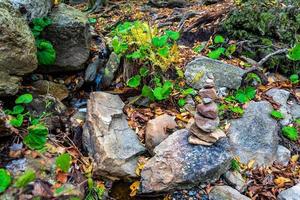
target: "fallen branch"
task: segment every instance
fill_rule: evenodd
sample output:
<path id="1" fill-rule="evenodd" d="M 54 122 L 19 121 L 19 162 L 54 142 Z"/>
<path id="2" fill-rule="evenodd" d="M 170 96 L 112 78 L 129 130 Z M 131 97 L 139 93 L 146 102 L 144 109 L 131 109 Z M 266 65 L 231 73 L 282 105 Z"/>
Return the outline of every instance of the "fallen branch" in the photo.
<path id="1" fill-rule="evenodd" d="M 274 52 L 269 54 L 262 59 L 258 62 L 258 66 L 262 66 L 264 63 L 268 61 L 268 59 L 269 59 L 273 56 L 284 53 L 288 52 L 288 49 L 286 48 L 282 49 L 280 49 Z"/>

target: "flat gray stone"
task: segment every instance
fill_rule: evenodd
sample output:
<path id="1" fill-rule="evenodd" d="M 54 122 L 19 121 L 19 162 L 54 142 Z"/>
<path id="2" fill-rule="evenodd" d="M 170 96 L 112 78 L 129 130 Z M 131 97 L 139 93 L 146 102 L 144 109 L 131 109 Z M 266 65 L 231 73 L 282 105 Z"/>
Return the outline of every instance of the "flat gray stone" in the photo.
<path id="1" fill-rule="evenodd" d="M 281 145 L 279 145 L 277 150 L 277 154 L 276 157 L 277 155 L 276 161 L 281 164 L 285 166 L 288 165 L 291 155 L 291 151 L 285 147 Z"/>
<path id="2" fill-rule="evenodd" d="M 227 183 L 234 188 L 240 192 L 244 192 L 246 188 L 246 182 L 242 176 L 238 171 L 229 171 L 225 173 L 224 177 Z"/>
<path id="3" fill-rule="evenodd" d="M 243 163 L 247 163 L 251 160 L 255 160 L 257 165 L 271 165 L 276 159 L 276 154 L 278 146 L 279 139 L 278 134 L 279 127 L 275 119 L 274 119 L 269 115 L 273 109 L 272 105 L 268 101 L 255 102 L 251 101 L 248 105 L 242 118 L 231 120 L 231 125 L 228 132 L 229 138 L 230 143 L 233 149 L 234 155 L 239 157 Z"/>
<path id="4" fill-rule="evenodd" d="M 191 134 L 185 129 L 175 132 L 157 146 L 154 150 L 155 156 L 150 159 L 146 164 L 141 174 L 141 192 L 144 193 L 168 191 L 174 189 L 180 189 L 187 188 L 203 183 L 214 181 L 219 178 L 221 174 L 225 173 L 228 169 L 233 158 L 229 150 L 229 144 L 227 138 L 221 139 L 213 145 L 208 147 L 200 145 L 193 145 L 188 143 L 188 136 Z"/>
<path id="5" fill-rule="evenodd" d="M 242 79 L 242 77 L 245 72 L 246 71 L 236 66 L 230 65 L 217 60 L 215 60 L 205 57 L 200 57 L 187 64 L 185 74 L 186 79 L 188 83 L 194 88 L 199 89 L 203 87 L 207 78 L 207 74 L 211 73 L 214 77 L 217 88 L 224 87 L 232 89 L 236 89 L 240 87 Z"/>
<path id="6" fill-rule="evenodd" d="M 278 198 L 277 196 L 278 200 L 299 200 L 300 198 L 300 185 L 298 182 L 298 184 L 290 188 L 279 193 Z"/>
<path id="7" fill-rule="evenodd" d="M 91 93 L 87 108 L 86 122 L 84 126 L 83 135 L 83 143 L 89 154 L 95 161 L 94 171 L 95 175 L 103 176 L 112 179 L 117 179 L 131 177 L 136 177 L 135 168 L 136 170 L 138 156 L 144 152 L 145 148 L 140 143 L 136 134 L 128 125 L 125 114 L 123 114 L 123 110 L 124 104 L 118 95 L 114 95 L 103 92 L 96 92 Z"/>
<path id="8" fill-rule="evenodd" d="M 18 77 L 12 76 L 11 77 L 8 73 L 0 71 L 0 97 L 11 96 L 17 94 L 19 87 L 19 81 L 22 80 Z"/>
<path id="9" fill-rule="evenodd" d="M 223 185 L 225 186 L 214 186 L 212 190 L 210 191 L 209 195 L 209 199 L 212 200 L 251 200 L 251 199 L 241 194 L 236 190 L 232 188 L 229 186 Z"/>

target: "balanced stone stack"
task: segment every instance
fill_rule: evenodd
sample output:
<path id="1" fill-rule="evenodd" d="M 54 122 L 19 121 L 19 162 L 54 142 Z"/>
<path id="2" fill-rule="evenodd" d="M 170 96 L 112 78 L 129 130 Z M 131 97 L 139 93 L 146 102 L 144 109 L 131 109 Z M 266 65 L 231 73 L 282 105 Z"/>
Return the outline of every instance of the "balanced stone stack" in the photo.
<path id="1" fill-rule="evenodd" d="M 218 128 L 220 121 L 218 115 L 218 107 L 215 102 L 218 98 L 215 88 L 214 79 L 213 75 L 210 74 L 205 81 L 204 88 L 199 91 L 199 95 L 200 95 L 202 99 L 202 103 L 198 104 L 196 109 L 197 111 L 194 117 L 194 121 L 190 127 L 190 132 L 191 134 L 188 139 L 189 143 L 197 145 L 202 145 L 209 146 L 213 144 L 223 137 L 226 137 L 226 134 L 222 130 Z"/>

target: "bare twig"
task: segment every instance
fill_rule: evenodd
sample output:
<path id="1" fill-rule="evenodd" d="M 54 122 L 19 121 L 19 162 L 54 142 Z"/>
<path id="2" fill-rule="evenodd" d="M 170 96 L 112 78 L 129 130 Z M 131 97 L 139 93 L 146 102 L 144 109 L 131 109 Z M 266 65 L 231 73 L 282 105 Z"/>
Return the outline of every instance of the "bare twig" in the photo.
<path id="1" fill-rule="evenodd" d="M 269 59 L 273 56 L 284 53 L 285 53 L 289 50 L 286 48 L 282 49 L 280 49 L 274 52 L 269 54 L 262 59 L 258 62 L 258 66 L 262 66 L 264 63 L 268 61 L 268 59 Z"/>

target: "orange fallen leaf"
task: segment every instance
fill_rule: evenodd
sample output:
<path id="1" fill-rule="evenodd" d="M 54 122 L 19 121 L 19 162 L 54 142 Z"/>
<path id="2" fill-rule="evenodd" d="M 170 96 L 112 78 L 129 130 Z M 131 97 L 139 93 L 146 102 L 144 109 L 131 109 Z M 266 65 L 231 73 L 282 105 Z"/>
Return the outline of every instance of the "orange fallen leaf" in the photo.
<path id="1" fill-rule="evenodd" d="M 288 178 L 283 177 L 279 177 L 275 179 L 274 178 L 274 183 L 279 187 L 284 187 L 286 183 L 288 183 L 292 181 Z"/>
<path id="2" fill-rule="evenodd" d="M 61 183 L 66 183 L 68 179 L 68 174 L 67 173 L 59 172 L 58 172 L 56 176 L 56 180 Z"/>
<path id="3" fill-rule="evenodd" d="M 131 193 L 130 194 L 131 197 L 136 196 L 138 190 L 140 185 L 140 181 L 137 181 L 133 182 L 130 186 Z"/>

